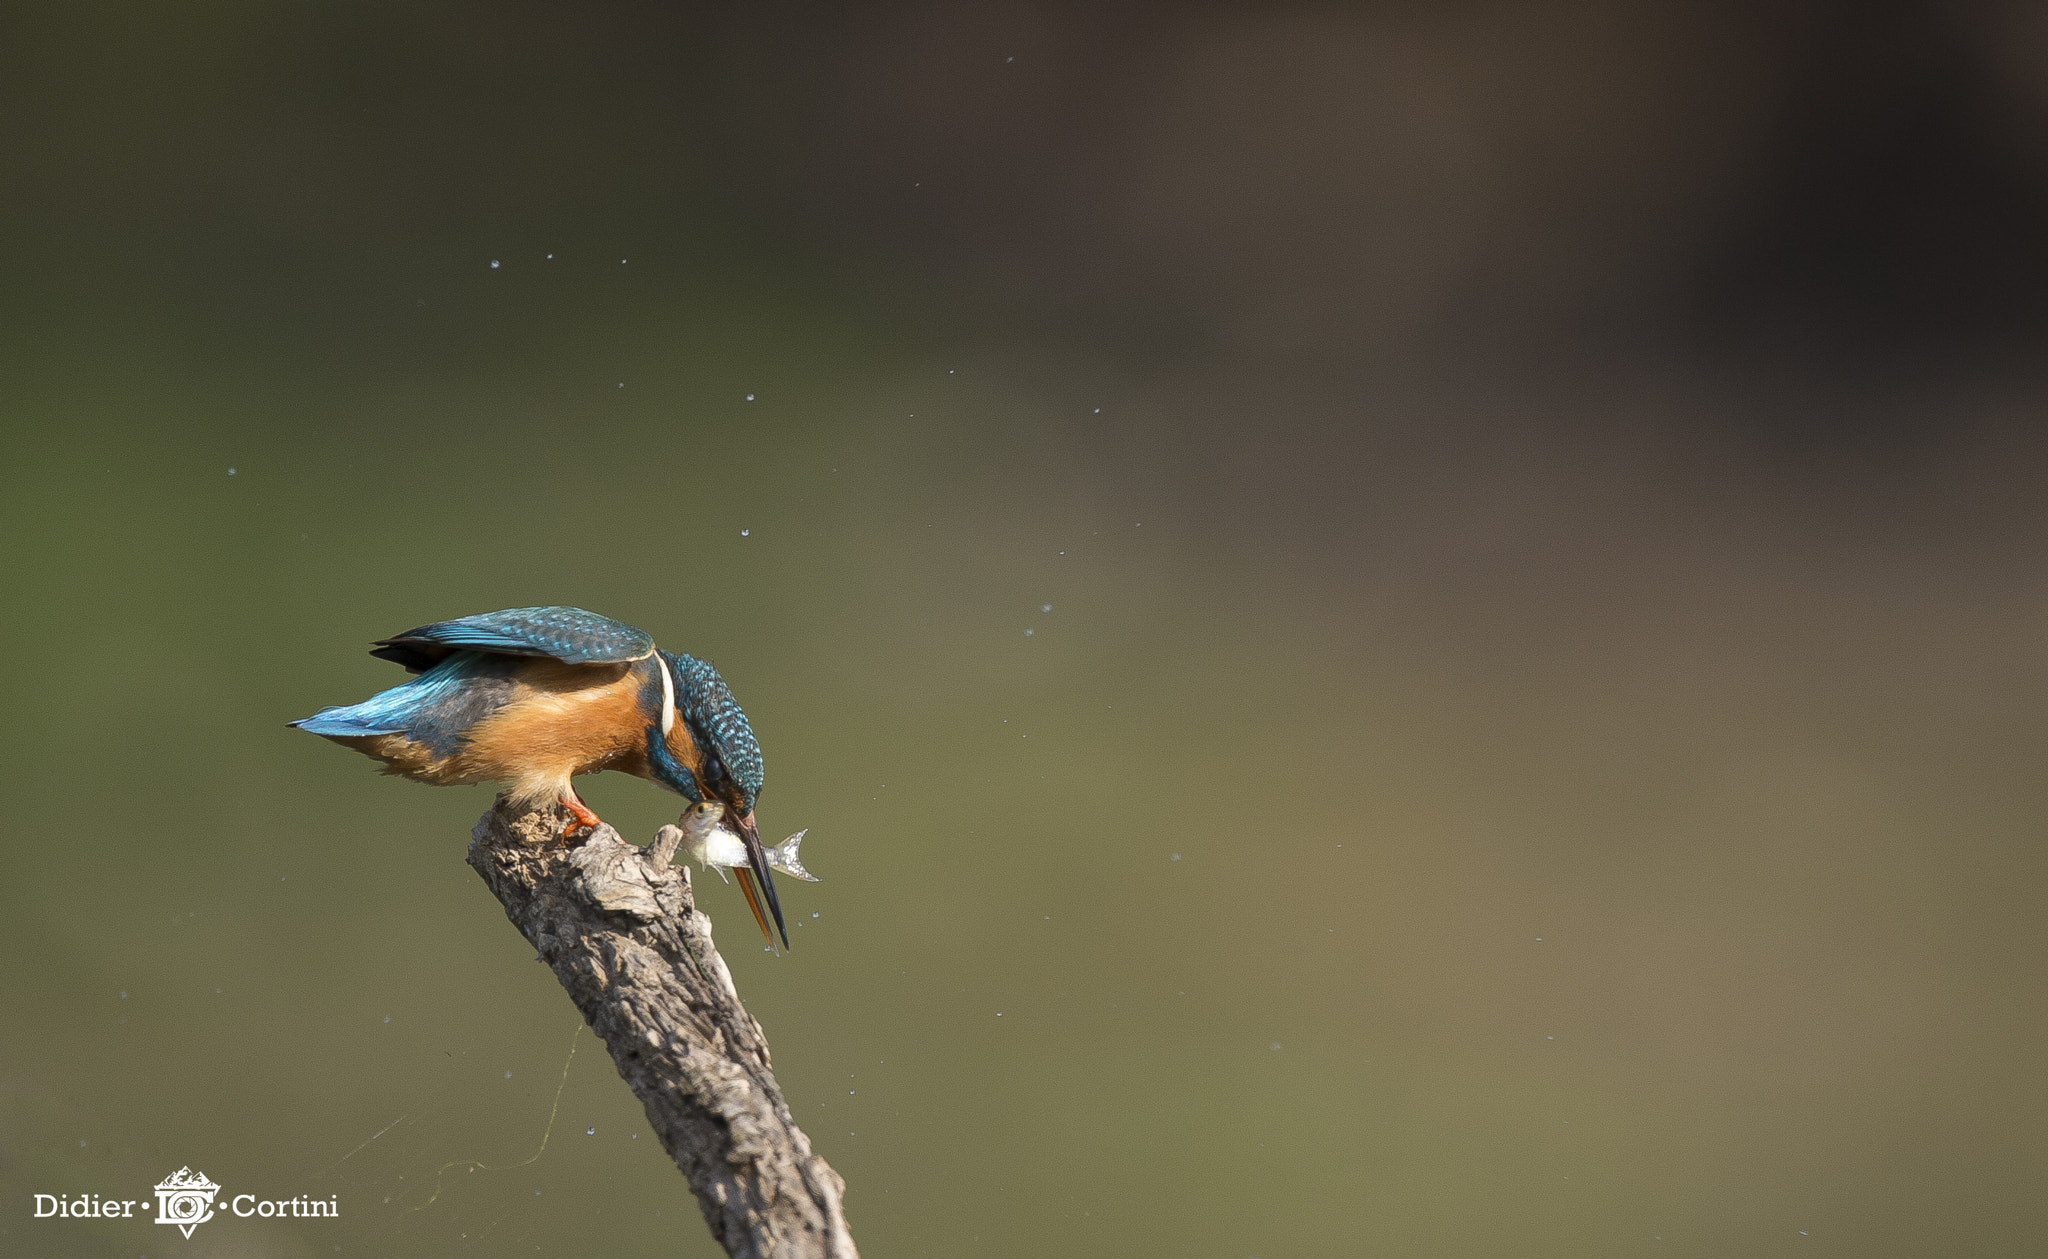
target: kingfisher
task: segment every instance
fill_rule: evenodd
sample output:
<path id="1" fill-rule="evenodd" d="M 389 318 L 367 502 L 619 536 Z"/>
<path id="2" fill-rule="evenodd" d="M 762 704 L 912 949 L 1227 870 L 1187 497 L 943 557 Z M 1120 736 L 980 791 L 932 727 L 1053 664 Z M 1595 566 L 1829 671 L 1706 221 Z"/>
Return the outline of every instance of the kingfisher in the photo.
<path id="1" fill-rule="evenodd" d="M 352 706 L 328 708 L 290 724 L 385 762 L 385 772 L 440 786 L 499 780 L 515 806 L 559 802 L 572 816 L 561 838 L 600 824 L 571 785 L 573 776 L 614 769 L 641 777 L 699 804 L 720 804 L 744 843 L 746 863 L 733 866 L 753 916 L 772 948 L 768 914 L 789 946 L 768 856 L 759 838 L 753 811 L 765 773 L 761 751 L 746 717 L 718 672 L 706 661 L 660 649 L 647 632 L 578 607 L 548 606 L 500 610 L 426 625 L 374 642 L 371 656 L 393 662 L 419 676 Z"/>

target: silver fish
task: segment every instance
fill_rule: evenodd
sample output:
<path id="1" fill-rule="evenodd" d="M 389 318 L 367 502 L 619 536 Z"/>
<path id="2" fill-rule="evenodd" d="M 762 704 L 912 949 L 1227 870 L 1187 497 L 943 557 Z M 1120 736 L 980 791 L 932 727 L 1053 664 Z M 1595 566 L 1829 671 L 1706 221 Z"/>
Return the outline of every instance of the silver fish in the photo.
<path id="1" fill-rule="evenodd" d="M 712 800 L 691 805 L 681 817 L 680 826 L 684 834 L 683 849 L 703 866 L 717 870 L 723 879 L 726 868 L 751 868 L 744 840 L 725 823 L 725 806 Z M 764 853 L 771 868 L 804 881 L 814 882 L 823 881 L 804 869 L 799 858 L 799 846 L 807 831 L 806 827 L 773 847 L 764 846 Z"/>

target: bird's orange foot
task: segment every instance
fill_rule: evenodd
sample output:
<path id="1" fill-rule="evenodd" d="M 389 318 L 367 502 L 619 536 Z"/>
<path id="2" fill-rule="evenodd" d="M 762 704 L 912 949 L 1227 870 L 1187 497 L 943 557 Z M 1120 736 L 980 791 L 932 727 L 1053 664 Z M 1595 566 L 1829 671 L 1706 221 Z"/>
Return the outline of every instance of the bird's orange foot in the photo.
<path id="1" fill-rule="evenodd" d="M 560 837 L 567 841 L 577 830 L 594 830 L 602 821 L 578 799 L 573 795 L 566 795 L 559 802 L 573 814 L 572 819 L 564 828 Z"/>

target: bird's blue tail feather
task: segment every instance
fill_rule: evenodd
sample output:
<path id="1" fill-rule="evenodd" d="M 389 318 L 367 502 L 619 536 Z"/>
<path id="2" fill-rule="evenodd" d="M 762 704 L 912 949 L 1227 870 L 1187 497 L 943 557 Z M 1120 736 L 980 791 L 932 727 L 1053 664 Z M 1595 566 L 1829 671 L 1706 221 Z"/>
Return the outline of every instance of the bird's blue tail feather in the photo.
<path id="1" fill-rule="evenodd" d="M 316 734 L 331 737 L 361 737 L 402 733 L 447 755 L 468 728 L 501 706 L 509 696 L 512 661 L 463 651 L 450 656 L 416 678 L 351 706 L 331 708 L 289 724 Z"/>
<path id="2" fill-rule="evenodd" d="M 334 707 L 326 709 L 312 716 L 287 723 L 291 726 L 324 736 L 349 737 L 401 733 L 406 728 L 404 724 L 375 720 L 362 711 L 366 704 L 349 707 Z"/>

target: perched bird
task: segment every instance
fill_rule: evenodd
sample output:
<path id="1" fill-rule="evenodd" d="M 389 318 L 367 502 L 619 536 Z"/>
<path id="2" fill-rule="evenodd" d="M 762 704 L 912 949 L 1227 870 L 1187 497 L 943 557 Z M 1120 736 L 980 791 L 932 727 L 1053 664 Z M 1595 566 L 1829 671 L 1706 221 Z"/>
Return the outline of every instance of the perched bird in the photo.
<path id="1" fill-rule="evenodd" d="M 420 627 L 375 643 L 372 653 L 420 676 L 350 707 L 332 707 L 291 724 L 384 761 L 388 772 L 439 786 L 499 780 L 517 805 L 559 801 L 574 817 L 562 836 L 600 823 L 572 789 L 573 776 L 610 769 L 640 776 L 696 802 L 718 804 L 737 829 L 747 860 L 735 870 L 753 915 L 772 946 L 764 901 L 786 948 L 789 942 L 767 855 L 759 839 L 753 811 L 763 783 L 763 757 L 746 717 L 717 671 L 707 662 L 659 649 L 646 632 L 576 607 L 530 607 L 475 615 Z"/>

